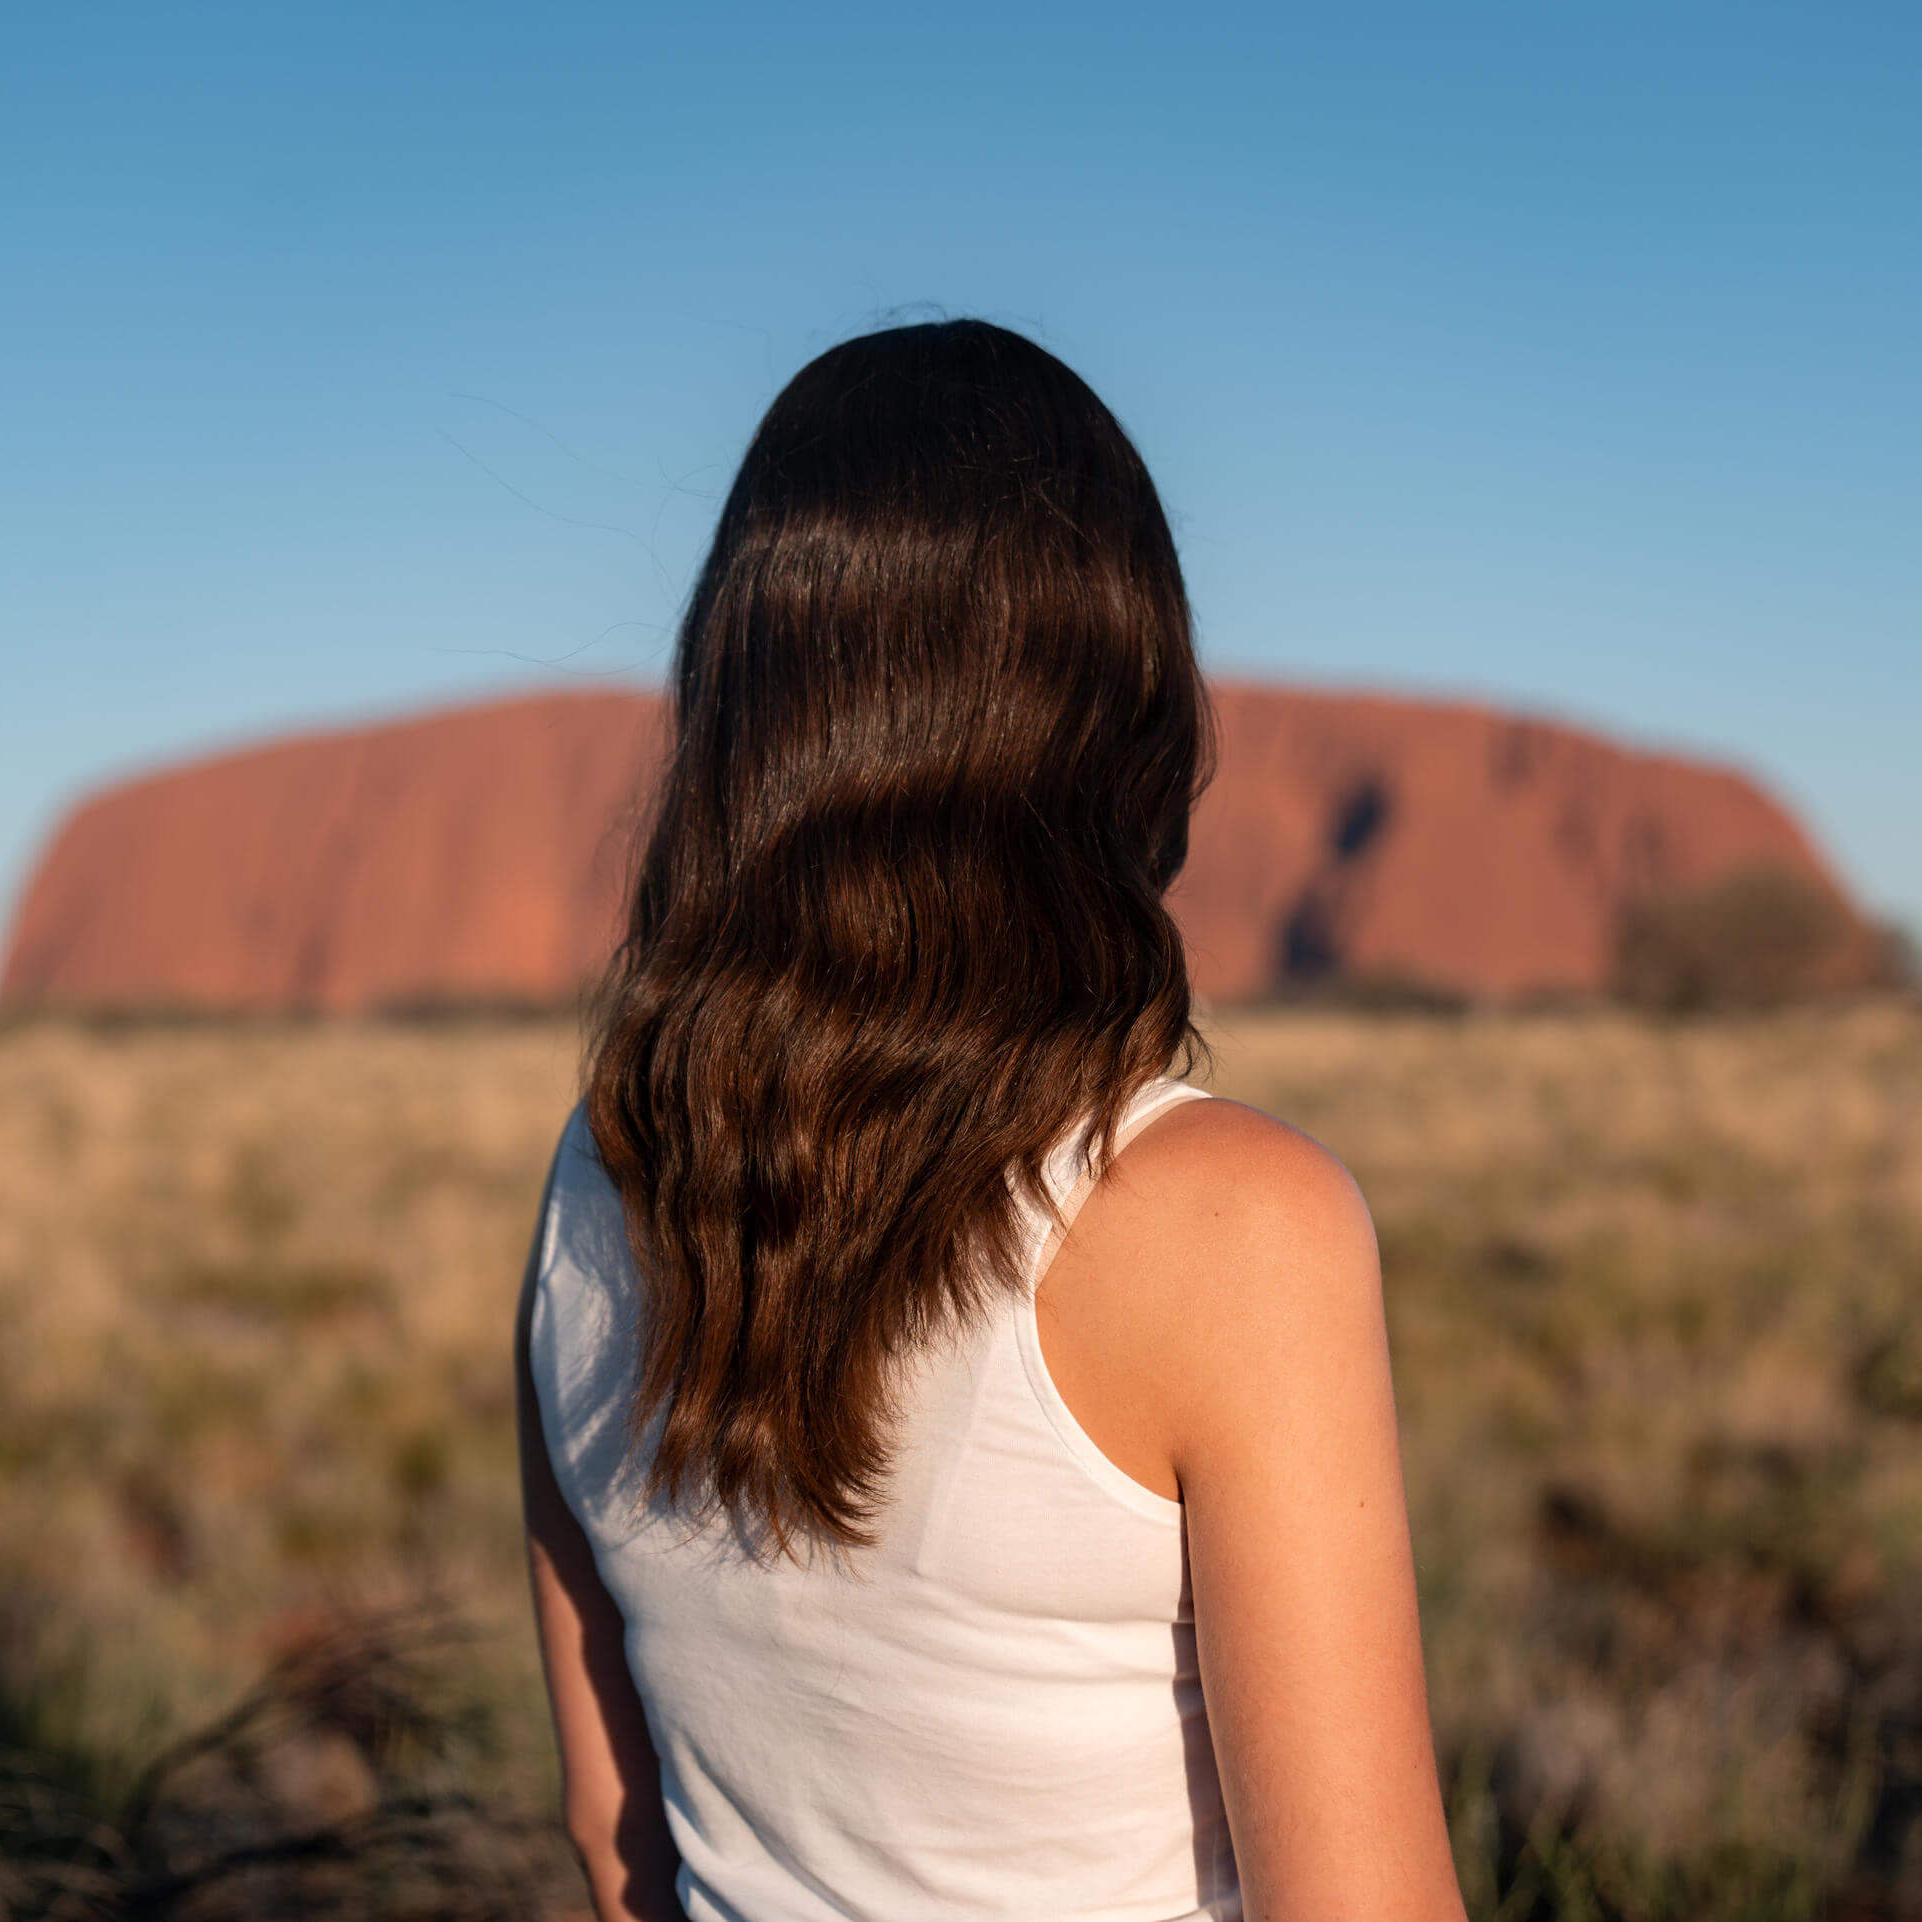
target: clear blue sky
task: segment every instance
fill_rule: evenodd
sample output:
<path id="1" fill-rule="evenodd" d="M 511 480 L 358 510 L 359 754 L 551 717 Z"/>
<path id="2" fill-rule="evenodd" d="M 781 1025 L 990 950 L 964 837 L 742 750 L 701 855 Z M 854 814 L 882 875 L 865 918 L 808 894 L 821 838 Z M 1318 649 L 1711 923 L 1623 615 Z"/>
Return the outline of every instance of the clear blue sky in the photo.
<path id="1" fill-rule="evenodd" d="M 979 312 L 1034 333 L 1089 377 L 1137 436 L 1175 517 L 1210 665 L 1317 681 L 1480 694 L 1749 766 L 1794 800 L 1873 905 L 1922 923 L 1922 10 L 1910 4 L 1558 4 L 900 7 L 446 3 L 248 4 L 95 4 L 17 9 L 0 66 L 0 649 L 0 903 L 61 807 L 98 780 L 256 735 L 532 684 L 655 677 L 721 490 L 761 408 L 804 358 L 901 311 Z"/>

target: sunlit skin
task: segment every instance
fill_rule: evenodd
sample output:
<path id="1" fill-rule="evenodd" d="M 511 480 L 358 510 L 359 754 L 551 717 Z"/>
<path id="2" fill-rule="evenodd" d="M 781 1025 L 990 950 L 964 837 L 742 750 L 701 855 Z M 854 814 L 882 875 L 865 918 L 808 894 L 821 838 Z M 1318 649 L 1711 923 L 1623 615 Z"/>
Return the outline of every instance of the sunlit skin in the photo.
<path id="1" fill-rule="evenodd" d="M 1182 1103 L 1136 1136 L 1094 1188 L 1038 1287 L 1037 1318 L 1050 1374 L 1091 1439 L 1138 1482 L 1184 1503 L 1201 1673 L 1249 1922 L 1459 1922 L 1462 1915 L 1438 1786 L 1429 1720 L 1375 1234 L 1363 1199 L 1343 1165 L 1308 1137 L 1249 1107 L 1221 1099 Z"/>
<path id="2" fill-rule="evenodd" d="M 1432 1750 L 1376 1241 L 1366 1205 L 1343 1166 L 1308 1137 L 1253 1109 L 1221 1099 L 1180 1104 L 1145 1127 L 1094 1186 L 1037 1287 L 1037 1314 L 1047 1364 L 1074 1415 L 1109 1458 L 1141 1484 L 1184 1503 L 1201 1670 L 1249 1922 L 1462 1922 L 1452 1864 Z M 563 1763 L 568 1826 L 603 1922 L 675 1922 L 674 1852 L 662 1812 L 654 1756 L 622 1650 L 622 1624 L 547 1468 L 525 1371 L 525 1293 L 520 1334 L 523 1465 L 536 1608 Z"/>

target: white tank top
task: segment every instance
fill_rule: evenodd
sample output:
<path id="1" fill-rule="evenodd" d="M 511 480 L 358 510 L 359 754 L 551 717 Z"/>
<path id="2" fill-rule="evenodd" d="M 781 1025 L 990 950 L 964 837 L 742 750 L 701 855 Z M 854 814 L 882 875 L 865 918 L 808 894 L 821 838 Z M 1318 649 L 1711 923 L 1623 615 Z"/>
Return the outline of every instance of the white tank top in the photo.
<path id="1" fill-rule="evenodd" d="M 600 1575 L 625 1616 L 627 1656 L 660 1762 L 667 1817 L 682 1859 L 679 1899 L 697 1922 L 1226 1922 L 1242 1909 L 1197 1669 L 1181 1505 L 1135 1482 L 1098 1451 L 1058 1394 L 1042 1359 L 1031 1286 L 1048 1251 L 1049 1222 L 1029 1206 L 1029 1286 L 948 1349 L 924 1356 L 907 1401 L 880 1539 L 872 1548 L 768 1563 L 747 1554 L 724 1519 L 694 1528 L 659 1504 L 636 1505 L 638 1468 L 622 1464 L 635 1280 L 617 1195 L 578 1107 L 561 1137 L 542 1234 L 529 1354 L 546 1440 L 561 1489 L 593 1543 Z M 1072 1130 L 1047 1160 L 1052 1191 L 1072 1211 L 1087 1192 L 1084 1130 Z M 1206 1093 L 1166 1076 L 1141 1091 L 1124 1118 L 1123 1139 L 1173 1102 Z"/>

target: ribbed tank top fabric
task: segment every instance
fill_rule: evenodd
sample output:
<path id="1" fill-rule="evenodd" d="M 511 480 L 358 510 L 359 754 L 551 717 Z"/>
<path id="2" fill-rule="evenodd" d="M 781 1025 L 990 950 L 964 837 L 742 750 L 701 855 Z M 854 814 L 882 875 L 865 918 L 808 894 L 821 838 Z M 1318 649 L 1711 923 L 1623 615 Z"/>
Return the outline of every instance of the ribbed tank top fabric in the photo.
<path id="1" fill-rule="evenodd" d="M 541 1234 L 529 1356 L 549 1457 L 626 1623 L 626 1652 L 660 1762 L 667 1817 L 681 1855 L 680 1902 L 695 1922 L 1235 1922 L 1242 1908 L 1197 1668 L 1181 1507 L 1116 1468 L 1083 1431 L 1048 1375 L 1034 1318 L 1033 1285 L 1055 1245 L 1048 1218 L 1028 1204 L 1029 1284 L 964 1336 L 921 1357 L 909 1386 L 879 1541 L 866 1550 L 806 1550 L 799 1561 L 758 1559 L 723 1519 L 696 1526 L 639 1494 L 640 1463 L 622 1459 L 638 1290 L 618 1199 L 578 1107 L 559 1141 Z M 1070 1217 L 1088 1191 L 1085 1130 L 1075 1129 L 1046 1158 L 1048 1186 Z M 1121 1141 L 1175 1103 L 1207 1092 L 1162 1076 L 1129 1104 Z"/>

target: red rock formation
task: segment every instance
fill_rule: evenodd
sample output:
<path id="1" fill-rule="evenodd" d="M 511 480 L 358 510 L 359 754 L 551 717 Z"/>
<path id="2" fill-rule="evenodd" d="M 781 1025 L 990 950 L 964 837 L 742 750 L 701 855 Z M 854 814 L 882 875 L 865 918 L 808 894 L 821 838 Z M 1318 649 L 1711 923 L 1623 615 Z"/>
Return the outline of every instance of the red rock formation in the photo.
<path id="1" fill-rule="evenodd" d="M 629 829 L 663 747 L 663 705 L 654 694 L 559 694 L 510 699 L 362 729 L 301 736 L 133 781 L 85 800 L 58 830 L 24 896 L 0 986 L 7 1004 L 356 1011 L 403 1003 L 565 999 L 606 953 L 614 934 Z M 1602 985 L 1621 903 L 1650 888 L 1689 886 L 1751 862 L 1777 862 L 1840 894 L 1795 820 L 1741 775 L 1628 751 L 1572 729 L 1467 706 L 1245 686 L 1220 686 L 1221 768 L 1196 817 L 1190 864 L 1174 896 L 1204 995 L 1234 1001 L 1323 973 L 1402 978 L 1489 996 Z"/>
<path id="2" fill-rule="evenodd" d="M 84 800 L 57 831 L 23 897 L 0 990 L 3 1002 L 348 1011 L 414 1001 L 558 999 L 605 955 L 614 935 L 627 817 L 660 752 L 662 708 L 657 697 L 609 694 L 522 697 L 360 729 L 302 735 L 133 781 Z"/>
<path id="3" fill-rule="evenodd" d="M 1742 775 L 1701 764 L 1633 752 L 1572 728 L 1466 705 L 1232 686 L 1216 688 L 1222 771 L 1196 813 L 1193 859 L 1174 897 L 1192 948 L 1195 976 L 1224 998 L 1253 994 L 1281 979 L 1319 973 L 1399 978 L 1495 997 L 1605 985 L 1620 905 L 1644 892 L 1692 887 L 1749 864 L 1779 864 L 1841 898 L 1841 891 L 1794 818 Z"/>

